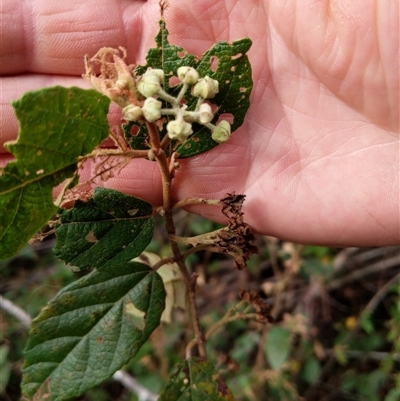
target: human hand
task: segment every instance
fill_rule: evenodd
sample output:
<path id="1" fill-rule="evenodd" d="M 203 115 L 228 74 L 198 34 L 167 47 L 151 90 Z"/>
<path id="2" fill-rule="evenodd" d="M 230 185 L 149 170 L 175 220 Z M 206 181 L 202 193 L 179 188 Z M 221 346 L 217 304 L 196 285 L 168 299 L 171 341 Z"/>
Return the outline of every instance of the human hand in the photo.
<path id="1" fill-rule="evenodd" d="M 248 35 L 254 42 L 248 56 L 252 65 L 254 85 L 250 108 L 244 123 L 227 143 L 189 160 L 183 160 L 174 182 L 174 198 L 197 197 L 217 199 L 232 191 L 247 194 L 244 210 L 246 221 L 259 232 L 298 242 L 336 245 L 387 245 L 399 242 L 398 107 L 398 3 L 360 0 L 349 2 L 329 1 L 255 1 L 248 2 L 204 0 L 196 1 L 173 1 L 165 14 L 171 42 L 199 56 L 219 40 L 233 41 Z M 81 78 L 84 54 L 94 55 L 101 46 L 122 46 L 128 49 L 129 62 L 142 62 L 147 48 L 152 47 L 158 21 L 159 9 L 158 0 L 140 1 L 131 0 L 84 2 L 78 0 L 61 3 L 31 0 L 31 12 L 21 8 L 23 3 L 3 0 L 3 30 L 0 64 L 2 75 L 2 129 L 1 144 L 16 137 L 18 128 L 9 103 L 26 91 L 56 84 L 86 86 Z M 135 159 L 120 175 L 102 184 L 146 199 L 156 204 L 161 202 L 160 180 L 155 163 Z M 209 207 L 193 209 L 214 220 L 220 219 L 219 212 Z"/>

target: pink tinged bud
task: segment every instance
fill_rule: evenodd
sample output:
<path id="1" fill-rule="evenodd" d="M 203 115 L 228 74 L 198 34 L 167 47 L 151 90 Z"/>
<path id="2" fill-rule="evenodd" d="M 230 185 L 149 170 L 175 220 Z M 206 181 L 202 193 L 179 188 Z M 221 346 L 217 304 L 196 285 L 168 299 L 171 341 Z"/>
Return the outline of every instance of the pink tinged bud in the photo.
<path id="1" fill-rule="evenodd" d="M 213 79 L 208 76 L 203 77 L 205 78 L 200 78 L 196 84 L 193 88 L 193 95 L 196 97 L 201 97 L 205 99 L 208 98 L 212 98 L 218 93 L 219 89 L 219 85 L 218 81 Z"/>
<path id="2" fill-rule="evenodd" d="M 221 143 L 226 142 L 229 138 L 231 134 L 231 127 L 230 125 L 227 121 L 223 120 L 213 129 L 212 134 L 212 139 L 216 142 Z"/>
<path id="3" fill-rule="evenodd" d="M 123 108 L 123 118 L 127 121 L 137 121 L 141 118 L 143 117 L 143 112 L 141 108 L 141 107 L 133 105 L 134 104 L 129 104 L 129 105 Z"/>
<path id="4" fill-rule="evenodd" d="M 184 141 L 193 133 L 191 124 L 185 121 L 181 118 L 179 119 L 178 117 L 178 119 L 171 121 L 167 124 L 167 132 L 170 139 L 181 141 Z"/>
<path id="5" fill-rule="evenodd" d="M 199 74 L 194 68 L 186 66 L 184 66 L 178 68 L 177 73 L 178 77 L 182 83 L 190 85 L 194 85 L 199 79 Z"/>
<path id="6" fill-rule="evenodd" d="M 161 118 L 161 109 L 162 103 L 154 98 L 150 97 L 146 99 L 142 108 L 143 114 L 145 118 L 148 122 L 154 122 L 159 119 Z"/>
<path id="7" fill-rule="evenodd" d="M 202 124 L 206 124 L 212 121 L 214 114 L 213 116 L 212 110 L 210 105 L 206 103 L 202 103 L 200 106 L 199 111 L 199 122 Z"/>
<path id="8" fill-rule="evenodd" d="M 114 61 L 114 65 L 117 75 L 117 81 L 116 79 L 115 87 L 122 90 L 123 89 L 134 90 L 135 86 L 135 81 L 131 71 L 125 62 L 121 58 L 116 55 L 113 56 Z"/>

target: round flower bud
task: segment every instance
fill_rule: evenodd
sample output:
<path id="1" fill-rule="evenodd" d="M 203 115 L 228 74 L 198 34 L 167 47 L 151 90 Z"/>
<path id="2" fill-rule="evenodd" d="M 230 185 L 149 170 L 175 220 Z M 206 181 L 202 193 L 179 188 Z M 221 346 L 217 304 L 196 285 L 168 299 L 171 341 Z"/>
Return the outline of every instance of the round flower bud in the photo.
<path id="1" fill-rule="evenodd" d="M 218 81 L 213 79 L 208 76 L 204 76 L 206 77 L 199 79 L 195 86 L 193 88 L 193 95 L 196 97 L 208 98 L 212 98 L 218 93 L 219 89 L 219 85 Z"/>
<path id="2" fill-rule="evenodd" d="M 221 143 L 226 142 L 229 138 L 231 134 L 231 128 L 230 124 L 226 121 L 222 120 L 215 128 L 212 133 L 212 139 L 216 142 Z"/>
<path id="3" fill-rule="evenodd" d="M 142 111 L 141 107 L 131 104 L 130 104 L 125 107 L 124 107 L 122 111 L 123 113 L 123 118 L 128 121 L 136 121 L 140 119 L 143 115 L 143 111 Z"/>
<path id="4" fill-rule="evenodd" d="M 154 75 L 158 77 L 160 83 L 162 83 L 164 80 L 164 71 L 161 69 L 148 69 L 146 72 L 146 74 L 149 74 Z"/>
<path id="5" fill-rule="evenodd" d="M 150 97 L 146 99 L 142 108 L 142 111 L 145 118 L 148 122 L 154 122 L 159 119 L 161 118 L 161 111 L 162 103 L 154 98 Z"/>
<path id="6" fill-rule="evenodd" d="M 148 98 L 153 96 L 157 94 L 161 88 L 161 84 L 163 80 L 164 76 L 163 70 L 159 69 L 148 69 L 142 77 L 137 86 L 138 90 L 144 97 Z"/>
<path id="7" fill-rule="evenodd" d="M 181 81 L 181 82 L 185 84 L 192 85 L 196 83 L 199 79 L 199 74 L 194 68 L 186 66 L 183 66 L 178 68 L 177 73 L 178 77 Z"/>
<path id="8" fill-rule="evenodd" d="M 181 141 L 184 141 L 193 133 L 191 124 L 185 121 L 181 118 L 169 122 L 167 125 L 167 132 L 170 139 Z"/>
<path id="9" fill-rule="evenodd" d="M 199 121 L 201 124 L 205 124 L 211 122 L 211 119 L 212 121 L 214 114 L 213 116 L 212 110 L 210 105 L 206 103 L 202 103 L 200 106 L 199 111 Z"/>

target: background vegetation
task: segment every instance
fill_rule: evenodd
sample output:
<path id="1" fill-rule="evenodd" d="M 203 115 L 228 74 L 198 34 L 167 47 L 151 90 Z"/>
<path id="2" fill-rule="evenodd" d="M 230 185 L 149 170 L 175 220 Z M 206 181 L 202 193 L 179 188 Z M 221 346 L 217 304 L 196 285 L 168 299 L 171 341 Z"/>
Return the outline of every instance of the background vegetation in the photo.
<path id="1" fill-rule="evenodd" d="M 224 316 L 228 309 L 239 302 L 238 294 L 242 288 L 256 291 L 270 306 L 275 322 L 264 325 L 251 321 L 235 321 L 221 328 L 210 338 L 208 350 L 211 361 L 216 361 L 237 401 L 284 400 L 327 400 L 394 401 L 400 398 L 400 247 L 338 249 L 299 245 L 259 236 L 257 240 L 260 254 L 251 258 L 247 269 L 240 271 L 233 269 L 233 262 L 218 255 L 205 252 L 191 256 L 190 268 L 198 273 L 198 301 L 202 325 L 207 328 Z M 79 275 L 58 261 L 52 254 L 53 238 L 49 237 L 45 241 L 27 245 L 16 257 L 0 261 L 0 293 L 2 297 L 0 315 L 0 401 L 19 401 L 23 349 L 29 332 L 22 320 L 8 313 L 5 298 L 35 317 L 41 309 L 61 288 L 75 280 Z M 189 320 L 183 311 L 175 310 L 173 326 L 162 325 L 154 333 L 138 354 L 124 369 L 130 375 L 120 375 L 78 399 L 87 401 L 138 401 L 153 400 L 162 388 L 176 363 L 184 359 L 185 344 L 192 338 Z M 188 236 L 195 235 L 218 228 L 213 223 L 180 211 L 176 217 L 179 235 Z M 149 250 L 166 257 L 169 249 L 162 229 L 157 229 Z"/>

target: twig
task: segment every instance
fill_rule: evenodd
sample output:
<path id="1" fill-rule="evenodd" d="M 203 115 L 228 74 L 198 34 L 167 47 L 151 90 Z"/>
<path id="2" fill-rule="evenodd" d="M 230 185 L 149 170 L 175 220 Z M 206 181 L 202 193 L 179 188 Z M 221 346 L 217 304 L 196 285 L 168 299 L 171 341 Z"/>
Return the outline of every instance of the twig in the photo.
<path id="1" fill-rule="evenodd" d="M 334 290 L 341 287 L 344 284 L 354 281 L 358 280 L 366 276 L 377 272 L 382 271 L 397 265 L 400 265 L 400 255 L 393 256 L 394 257 L 377 262 L 366 267 L 362 269 L 354 271 L 344 277 L 333 280 L 326 284 L 327 290 Z"/>
<path id="2" fill-rule="evenodd" d="M 29 328 L 31 324 L 32 318 L 21 308 L 20 307 L 9 300 L 0 295 L 0 308 L 16 318 L 25 328 Z"/>
<path id="3" fill-rule="evenodd" d="M 201 329 L 199 320 L 195 293 L 196 281 L 195 277 L 191 278 L 183 257 L 180 251 L 178 244 L 170 238 L 171 235 L 175 235 L 175 226 L 173 218 L 173 214 L 171 198 L 171 187 L 172 173 L 169 168 L 169 164 L 164 150 L 160 148 L 160 142 L 156 125 L 148 123 L 149 134 L 152 149 L 154 149 L 154 154 L 160 169 L 162 178 L 163 207 L 166 225 L 166 230 L 169 236 L 170 245 L 176 262 L 180 270 L 187 290 L 190 312 L 196 341 L 200 357 L 206 358 L 206 351 L 203 334 Z"/>
<path id="4" fill-rule="evenodd" d="M 389 357 L 390 357 L 395 361 L 396 361 L 400 362 L 400 353 L 385 352 L 373 351 L 363 351 L 349 350 L 345 350 L 344 353 L 347 357 L 351 358 L 364 359 L 371 359 L 379 361 L 381 361 Z M 333 350 L 324 350 L 325 353 L 331 355 L 335 356 L 335 351 Z"/>
<path id="5" fill-rule="evenodd" d="M 136 379 L 126 372 L 122 370 L 118 370 L 113 376 L 113 379 L 120 383 L 126 388 L 137 395 L 139 401 L 157 401 L 158 396 L 140 384 Z"/>
<path id="6" fill-rule="evenodd" d="M 220 205 L 222 201 L 218 200 L 209 200 L 201 198 L 188 198 L 177 202 L 173 207 L 174 209 L 178 208 L 182 208 L 189 205 L 199 204 L 214 205 Z"/>
<path id="7" fill-rule="evenodd" d="M 361 315 L 366 313 L 370 313 L 374 310 L 390 289 L 392 286 L 400 280 L 400 273 L 399 273 L 387 282 L 376 293 L 371 299 L 361 313 Z M 335 354 L 331 354 L 328 360 L 322 368 L 320 374 L 319 379 L 305 392 L 304 397 L 306 399 L 311 399 L 314 392 L 316 388 L 323 380 L 334 364 L 336 359 Z M 341 343 L 343 344 L 349 341 L 356 334 L 360 327 L 360 321 L 358 321 L 354 328 L 342 339 Z"/>

